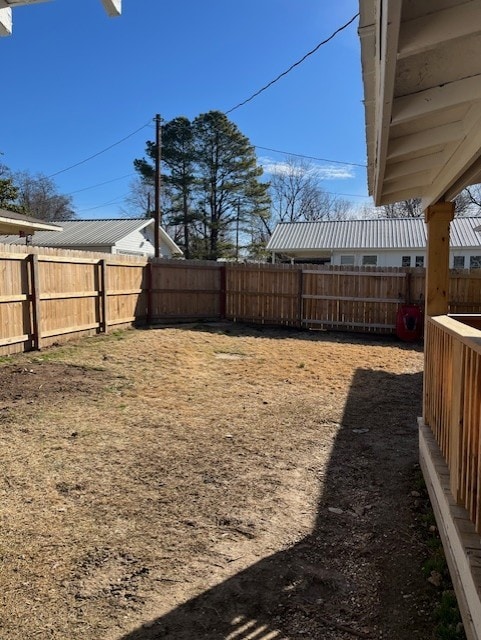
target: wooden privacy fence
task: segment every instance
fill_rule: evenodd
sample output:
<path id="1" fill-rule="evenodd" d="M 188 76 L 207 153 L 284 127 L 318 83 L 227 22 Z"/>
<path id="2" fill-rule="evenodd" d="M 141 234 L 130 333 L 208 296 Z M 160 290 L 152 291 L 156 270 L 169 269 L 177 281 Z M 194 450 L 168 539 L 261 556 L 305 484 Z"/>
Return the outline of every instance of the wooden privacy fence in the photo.
<path id="1" fill-rule="evenodd" d="M 391 332 L 395 327 L 395 318 L 399 303 L 406 301 L 408 274 L 406 270 L 390 269 L 370 269 L 331 267 L 320 267 L 301 265 L 228 265 L 227 270 L 227 317 L 234 320 L 320 328 Z"/>
<path id="2" fill-rule="evenodd" d="M 31 247 L 8 246 L 0 249 L 0 353 L 5 354 L 46 346 L 73 336 L 106 332 L 110 326 L 131 323 L 146 316 L 146 260 L 138 260 L 102 254 Z"/>
<path id="3" fill-rule="evenodd" d="M 383 333 L 394 333 L 398 306 L 407 300 L 423 304 L 425 269 L 331 267 L 312 265 L 228 264 L 197 261 L 148 260 L 134 257 L 30 247 L 0 246 L 0 355 L 41 347 L 81 335 L 105 332 L 111 327 L 135 322 L 141 324 L 184 319 L 226 319 L 239 322 Z M 481 271 L 457 271 L 451 273 L 450 310 L 457 313 L 481 313 Z"/>

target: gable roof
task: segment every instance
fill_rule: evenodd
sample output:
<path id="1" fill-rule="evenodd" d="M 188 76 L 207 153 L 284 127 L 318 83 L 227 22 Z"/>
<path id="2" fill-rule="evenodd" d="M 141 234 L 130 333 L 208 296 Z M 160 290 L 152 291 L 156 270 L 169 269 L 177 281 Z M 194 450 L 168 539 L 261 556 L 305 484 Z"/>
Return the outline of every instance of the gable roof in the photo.
<path id="1" fill-rule="evenodd" d="M 38 230 L 42 230 L 50 232 L 54 235 L 62 230 L 62 226 L 26 215 L 3 209 L 0 209 L 0 233 L 11 233 L 16 232 L 18 237 L 18 233 L 22 231 L 28 234 L 33 233 Z"/>
<path id="2" fill-rule="evenodd" d="M 61 233 L 55 233 L 48 231 L 37 233 L 33 239 L 34 245 L 41 245 L 45 243 L 49 246 L 111 246 L 129 234 L 137 230 L 140 230 L 152 223 L 152 219 L 107 219 L 105 220 L 70 220 L 62 222 L 62 229 Z"/>
<path id="3" fill-rule="evenodd" d="M 400 219 L 384 219 L 279 223 L 265 249 L 272 252 L 283 252 L 301 250 L 318 250 L 393 249 L 424 249 L 426 245 L 426 226 L 423 218 L 404 218 Z M 481 226 L 481 217 L 460 217 L 454 219 L 451 225 L 450 247 L 455 248 L 481 247 L 481 234 L 475 230 Z"/>
<path id="4" fill-rule="evenodd" d="M 43 231 L 36 233 L 32 240 L 33 245 L 39 246 L 76 248 L 77 247 L 111 247 L 131 233 L 141 230 L 149 226 L 154 227 L 154 218 L 139 218 L 125 219 L 81 220 L 74 220 L 62 221 L 62 227 L 59 234 L 52 231 Z M 161 227 L 160 232 L 161 241 L 168 246 L 172 254 L 183 255 L 181 250 L 165 231 Z M 0 242 L 7 244 L 18 243 L 18 236 L 7 235 L 9 236 L 0 236 Z"/>

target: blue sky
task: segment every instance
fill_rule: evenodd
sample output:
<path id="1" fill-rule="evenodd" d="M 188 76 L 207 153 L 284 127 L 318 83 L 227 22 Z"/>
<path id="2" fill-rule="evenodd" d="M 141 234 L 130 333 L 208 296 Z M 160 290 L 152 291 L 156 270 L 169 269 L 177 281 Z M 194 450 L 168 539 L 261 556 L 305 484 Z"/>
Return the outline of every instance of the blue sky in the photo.
<path id="1" fill-rule="evenodd" d="M 145 126 L 131 137 L 90 161 L 54 177 L 60 192 L 73 194 L 75 208 L 81 218 L 118 217 L 133 177 L 133 160 L 144 155 L 145 141 L 154 138 L 153 117 L 159 112 L 166 121 L 182 114 L 190 118 L 212 109 L 227 111 L 273 79 L 357 13 L 358 0 L 241 0 L 124 0 L 122 17 L 108 19 L 99 0 L 53 0 L 49 2 L 13 9 L 14 35 L 0 39 L 0 53 L 2 61 L 3 115 L 0 137 L 1 161 L 12 169 L 51 175 L 96 153 Z M 359 43 L 357 21 L 264 93 L 229 115 L 253 145 L 332 160 L 363 164 L 366 160 Z M 365 168 L 325 162 L 315 162 L 325 177 L 324 190 L 345 195 L 357 205 L 368 203 Z M 267 165 L 284 161 L 285 155 L 257 148 L 257 155 Z M 103 186 L 88 188 L 106 181 L 113 181 Z"/>

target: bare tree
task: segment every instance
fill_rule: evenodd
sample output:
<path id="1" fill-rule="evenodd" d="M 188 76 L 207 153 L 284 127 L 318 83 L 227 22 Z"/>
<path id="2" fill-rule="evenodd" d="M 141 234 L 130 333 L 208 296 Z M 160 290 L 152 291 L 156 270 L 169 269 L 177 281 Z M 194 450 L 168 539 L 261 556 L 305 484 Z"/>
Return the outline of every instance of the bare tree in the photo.
<path id="1" fill-rule="evenodd" d="M 144 217 L 149 218 L 153 215 L 154 203 L 154 186 L 141 178 L 135 178 L 130 184 L 130 191 L 125 200 L 126 206 L 122 208 L 122 214 L 128 217 Z"/>
<path id="2" fill-rule="evenodd" d="M 272 174 L 270 190 L 272 202 L 270 216 L 265 225 L 270 234 L 278 222 L 288 222 L 347 219 L 351 211 L 351 205 L 348 201 L 329 193 L 322 188 L 322 179 L 318 170 L 313 164 L 293 156 L 287 156 L 285 161 L 272 170 Z"/>
<path id="3" fill-rule="evenodd" d="M 421 198 L 414 198 L 386 205 L 376 209 L 380 218 L 417 218 L 425 216 Z M 455 199 L 455 216 L 477 215 L 481 206 L 481 188 L 478 184 L 476 188 L 468 188 L 462 191 Z"/>
<path id="4" fill-rule="evenodd" d="M 16 203 L 19 209 L 26 214 L 47 221 L 59 221 L 72 219 L 76 217 L 72 204 L 72 200 L 71 196 L 63 195 L 59 194 L 55 183 L 49 178 L 41 174 L 35 176 L 26 171 L 12 173 L 13 182 L 17 190 L 17 194 Z"/>
<path id="5" fill-rule="evenodd" d="M 459 195 L 464 198 L 465 204 L 464 211 L 470 211 L 466 214 L 464 213 L 461 215 L 479 215 L 481 212 L 481 184 L 477 184 L 468 187 Z"/>

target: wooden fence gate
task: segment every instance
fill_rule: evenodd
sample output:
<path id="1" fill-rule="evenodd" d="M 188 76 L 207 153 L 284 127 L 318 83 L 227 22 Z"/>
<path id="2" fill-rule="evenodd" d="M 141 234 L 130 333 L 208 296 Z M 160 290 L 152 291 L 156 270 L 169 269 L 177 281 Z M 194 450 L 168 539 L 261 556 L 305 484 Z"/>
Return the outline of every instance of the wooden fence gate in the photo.
<path id="1" fill-rule="evenodd" d="M 392 332 L 396 325 L 396 315 L 399 305 L 413 300 L 420 301 L 421 294 L 412 292 L 412 274 L 398 270 L 385 270 L 381 271 L 333 269 L 326 270 L 303 269 L 301 286 L 302 312 L 301 326 L 312 328 L 319 328 L 374 332 Z"/>

